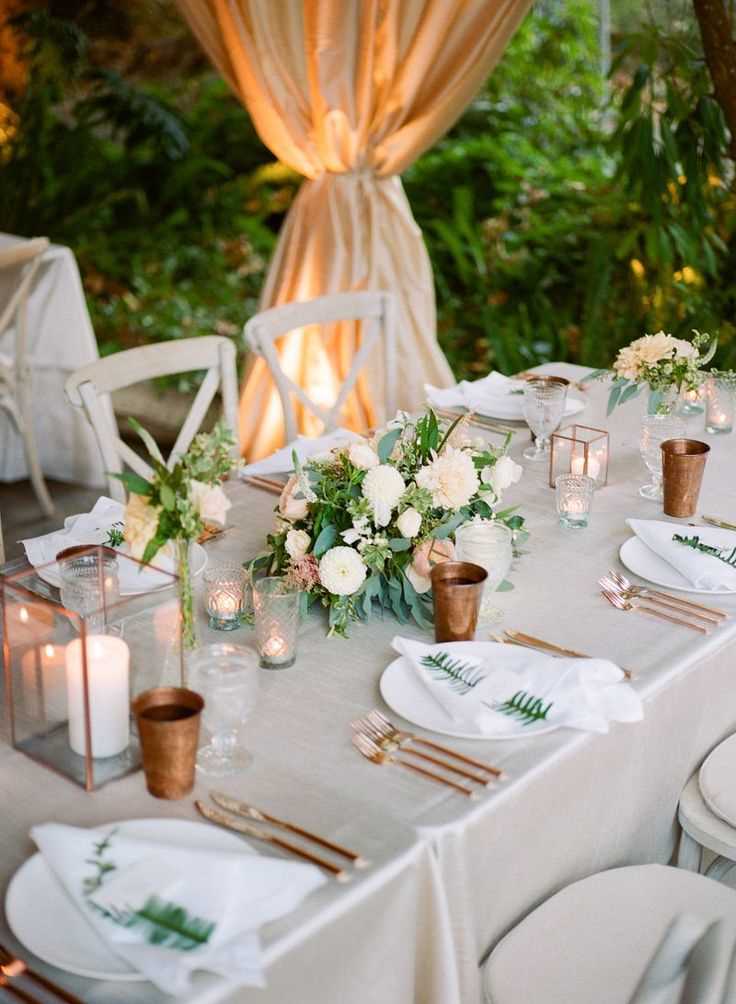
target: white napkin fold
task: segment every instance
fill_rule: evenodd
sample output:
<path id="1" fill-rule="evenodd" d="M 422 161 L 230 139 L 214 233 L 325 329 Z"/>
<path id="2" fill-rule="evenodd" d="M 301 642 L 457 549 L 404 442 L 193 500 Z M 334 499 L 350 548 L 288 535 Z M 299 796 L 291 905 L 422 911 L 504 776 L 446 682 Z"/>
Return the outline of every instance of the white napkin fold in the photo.
<path id="1" fill-rule="evenodd" d="M 39 537 L 21 540 L 28 560 L 34 568 L 54 562 L 57 554 L 66 548 L 81 545 L 104 544 L 110 529 L 117 523 L 122 531 L 126 509 L 121 502 L 102 496 L 89 513 L 68 517 L 65 521 L 64 528 Z M 130 561 L 119 561 L 119 580 L 121 593 L 126 594 L 150 590 L 168 584 L 171 580 L 156 569 L 174 572 L 174 560 L 163 548 L 155 557 L 151 566 L 142 567 Z M 58 571 L 55 566 L 47 571 L 54 580 L 58 580 Z M 118 549 L 122 555 L 128 553 L 127 544 Z"/>
<path id="2" fill-rule="evenodd" d="M 262 925 L 295 909 L 305 896 L 326 881 L 317 867 L 235 851 L 207 851 L 122 836 L 113 825 L 106 833 L 49 822 L 32 828 L 31 835 L 45 860 L 75 904 L 110 949 L 168 994 L 178 996 L 190 989 L 192 972 L 205 969 L 238 984 L 264 986 L 258 930 Z M 196 932 L 196 940 L 182 940 L 172 928 Z M 156 925 L 148 918 L 155 914 L 161 919 L 164 904 L 163 924 Z M 177 906 L 187 914 L 173 914 Z"/>
<path id="3" fill-rule="evenodd" d="M 322 454 L 328 454 L 332 448 L 363 439 L 361 436 L 349 429 L 339 428 L 332 433 L 320 437 L 312 438 L 304 436 L 298 436 L 296 440 L 263 459 L 244 466 L 238 471 L 241 476 L 260 474 L 290 473 L 295 469 L 292 455 L 295 451 L 300 463 Z"/>
<path id="4" fill-rule="evenodd" d="M 507 397 L 514 392 L 523 388 L 524 381 L 512 379 L 495 371 L 485 377 L 474 381 L 462 381 L 451 388 L 438 388 L 425 383 L 426 398 L 432 406 L 444 408 L 461 406 L 474 411 L 481 409 L 492 401 Z"/>
<path id="5" fill-rule="evenodd" d="M 624 673 L 610 661 L 599 659 L 564 659 L 505 645 L 473 642 L 431 645 L 398 636 L 391 641 L 393 649 L 406 658 L 418 678 L 450 720 L 464 728 L 474 728 L 484 734 L 522 734 L 532 728 L 517 718 L 495 710 L 496 706 L 510 699 L 521 689 L 551 705 L 543 723 L 603 733 L 607 732 L 611 721 L 634 722 L 643 719 L 642 702 L 632 687 L 624 682 Z M 425 666 L 421 660 L 442 652 L 461 665 L 465 676 L 476 682 L 470 687 L 459 686 L 446 676 Z M 465 646 L 473 646 L 473 655 L 465 651 Z"/>
<path id="6" fill-rule="evenodd" d="M 713 527 L 693 527 L 664 521 L 632 519 L 626 520 L 629 527 L 650 550 L 667 562 L 696 588 L 707 590 L 736 590 L 736 569 L 717 558 L 672 540 L 674 534 L 690 537 L 697 535 L 703 544 L 731 549 L 736 547 L 736 532 Z"/>

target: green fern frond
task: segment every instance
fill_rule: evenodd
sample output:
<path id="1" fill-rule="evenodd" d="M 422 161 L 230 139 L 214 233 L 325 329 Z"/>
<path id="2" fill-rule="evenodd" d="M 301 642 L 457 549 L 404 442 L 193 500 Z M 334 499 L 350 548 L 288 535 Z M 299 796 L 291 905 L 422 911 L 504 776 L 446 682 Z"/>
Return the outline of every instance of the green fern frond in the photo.
<path id="1" fill-rule="evenodd" d="M 111 907 L 103 907 L 91 901 L 90 906 L 109 921 L 127 929 L 141 928 L 148 943 L 154 945 L 182 951 L 190 951 L 208 942 L 216 926 L 214 922 L 194 916 L 190 916 L 184 908 L 174 903 L 162 901 L 155 896 L 150 896 L 142 907 L 136 910 Z"/>
<path id="2" fill-rule="evenodd" d="M 536 721 L 545 720 L 554 702 L 549 702 L 545 705 L 541 699 L 520 689 L 512 697 L 494 709 L 499 712 L 521 720 L 525 726 L 531 724 Z"/>
<path id="3" fill-rule="evenodd" d="M 471 665 L 458 660 L 453 660 L 448 653 L 441 651 L 437 653 L 422 657 L 421 664 L 426 668 L 437 678 L 445 680 L 456 693 L 466 694 L 484 679 L 485 674 Z"/>

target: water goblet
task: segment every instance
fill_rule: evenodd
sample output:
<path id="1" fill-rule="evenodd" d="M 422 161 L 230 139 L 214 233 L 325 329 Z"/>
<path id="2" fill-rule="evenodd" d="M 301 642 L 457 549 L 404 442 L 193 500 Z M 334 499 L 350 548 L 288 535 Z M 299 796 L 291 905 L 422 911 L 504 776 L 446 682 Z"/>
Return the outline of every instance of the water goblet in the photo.
<path id="1" fill-rule="evenodd" d="M 523 407 L 524 417 L 535 438 L 535 443 L 523 451 L 523 458 L 537 463 L 545 459 L 549 449 L 549 437 L 557 429 L 564 414 L 568 386 L 569 382 L 561 378 L 551 377 L 540 377 L 525 381 L 523 392 Z"/>
<path id="2" fill-rule="evenodd" d="M 222 643 L 205 646 L 194 654 L 190 663 L 192 683 L 204 700 L 203 722 L 210 735 L 210 742 L 200 749 L 197 756 L 197 769 L 208 775 L 220 777 L 241 771 L 250 764 L 251 756 L 240 744 L 240 731 L 252 712 L 258 696 L 259 682 L 257 655 L 253 650 L 237 645 Z"/>
<path id="3" fill-rule="evenodd" d="M 86 617 L 88 628 L 100 631 L 106 630 L 107 609 L 120 600 L 119 567 L 115 552 L 103 546 L 75 546 L 64 550 L 57 555 L 60 584 L 60 598 L 63 606 Z"/>
<path id="4" fill-rule="evenodd" d="M 671 414 L 646 414 L 642 420 L 640 442 L 640 450 L 641 456 L 651 476 L 651 482 L 640 487 L 639 493 L 642 497 L 655 501 L 663 500 L 662 477 L 662 457 L 660 446 L 665 440 L 684 438 L 686 433 L 686 427 L 682 418 Z"/>
<path id="5" fill-rule="evenodd" d="M 456 554 L 457 560 L 477 564 L 487 572 L 479 614 L 479 622 L 491 623 L 501 619 L 503 612 L 492 604 L 492 595 L 505 578 L 513 560 L 512 531 L 504 524 L 495 520 L 476 519 L 462 525 L 455 532 Z"/>

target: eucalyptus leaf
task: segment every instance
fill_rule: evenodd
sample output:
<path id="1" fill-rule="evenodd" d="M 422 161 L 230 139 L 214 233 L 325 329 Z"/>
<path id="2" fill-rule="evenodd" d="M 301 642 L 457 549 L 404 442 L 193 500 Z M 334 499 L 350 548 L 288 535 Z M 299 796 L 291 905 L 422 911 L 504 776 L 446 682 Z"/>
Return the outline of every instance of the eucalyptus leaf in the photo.
<path id="1" fill-rule="evenodd" d="M 513 583 L 506 579 L 503 579 L 496 589 L 497 592 L 506 592 L 513 591 L 514 587 Z"/>
<path id="2" fill-rule="evenodd" d="M 105 472 L 110 476 L 120 480 L 131 493 L 149 497 L 153 491 L 153 486 L 141 476 L 132 472 Z"/>
<path id="3" fill-rule="evenodd" d="M 402 430 L 398 428 L 390 431 L 382 437 L 378 444 L 377 453 L 382 464 L 385 464 L 389 459 L 393 450 L 401 435 Z"/>
<path id="4" fill-rule="evenodd" d="M 332 524 L 327 524 L 322 529 L 316 539 L 313 548 L 313 553 L 315 557 L 319 558 L 331 548 L 337 539 L 338 533 L 337 528 Z"/>
<path id="5" fill-rule="evenodd" d="M 176 504 L 176 497 L 174 492 L 168 484 L 163 484 L 160 486 L 159 493 L 161 502 L 165 509 L 169 511 L 174 511 Z"/>
<path id="6" fill-rule="evenodd" d="M 389 541 L 389 547 L 394 552 L 402 552 L 410 549 L 411 545 L 411 541 L 404 538 L 394 538 Z"/>
<path id="7" fill-rule="evenodd" d="M 129 423 L 139 436 L 143 442 L 150 456 L 155 460 L 165 467 L 166 463 L 152 435 L 133 417 L 128 418 Z"/>
<path id="8" fill-rule="evenodd" d="M 468 514 L 465 509 L 461 509 L 448 520 L 444 523 L 436 527 L 431 533 L 431 537 L 438 539 L 445 539 L 451 535 L 455 529 L 468 520 Z"/>

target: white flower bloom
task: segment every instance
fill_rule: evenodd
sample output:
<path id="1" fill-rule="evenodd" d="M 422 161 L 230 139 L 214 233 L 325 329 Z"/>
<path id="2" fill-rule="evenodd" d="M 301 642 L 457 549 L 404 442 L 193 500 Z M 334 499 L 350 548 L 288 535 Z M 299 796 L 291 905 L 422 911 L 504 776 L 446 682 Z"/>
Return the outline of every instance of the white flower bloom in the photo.
<path id="1" fill-rule="evenodd" d="M 358 591 L 362 585 L 367 573 L 367 567 L 355 549 L 345 546 L 336 546 L 326 552 L 319 563 L 319 576 L 322 586 L 330 593 L 334 595 L 351 595 Z"/>
<path id="2" fill-rule="evenodd" d="M 362 493 L 370 504 L 373 512 L 374 520 L 377 526 L 385 526 L 390 522 L 392 512 L 397 505 L 405 489 L 405 485 L 399 471 L 387 464 L 382 464 L 368 471 L 362 483 Z"/>
<path id="3" fill-rule="evenodd" d="M 190 490 L 191 499 L 194 507 L 204 522 L 224 526 L 226 522 L 226 513 L 231 508 L 231 503 L 222 488 L 218 485 L 211 485 L 192 479 Z"/>
<path id="4" fill-rule="evenodd" d="M 286 520 L 293 521 L 305 519 L 308 513 L 308 504 L 305 498 L 296 496 L 301 494 L 301 490 L 299 480 L 294 473 L 289 479 L 285 485 L 280 497 L 278 505 L 278 509 L 281 517 Z"/>
<path id="5" fill-rule="evenodd" d="M 366 441 L 361 441 L 352 443 L 349 448 L 348 453 L 349 460 L 356 468 L 367 470 L 374 468 L 381 463 L 377 454 Z"/>
<path id="6" fill-rule="evenodd" d="M 131 492 L 125 511 L 124 522 L 125 520 L 124 537 L 129 547 L 131 556 L 140 561 L 148 543 L 154 537 L 158 524 L 159 510 L 151 506 L 145 497 Z"/>
<path id="7" fill-rule="evenodd" d="M 362 539 L 362 533 L 357 528 L 353 527 L 341 532 L 341 537 L 346 543 L 351 545 Z"/>
<path id="8" fill-rule="evenodd" d="M 297 560 L 303 557 L 308 551 L 311 541 L 311 537 L 306 531 L 292 529 L 287 532 L 285 543 L 285 549 L 292 560 Z"/>
<path id="9" fill-rule="evenodd" d="M 434 507 L 456 510 L 467 504 L 479 488 L 479 480 L 471 456 L 463 450 L 447 447 L 430 464 L 420 469 L 416 476 L 416 482 L 419 487 L 427 489 L 431 494 Z"/>
<path id="10" fill-rule="evenodd" d="M 401 535 L 405 538 L 411 539 L 418 534 L 421 526 L 422 518 L 421 514 L 415 508 L 407 508 L 398 518 L 397 523 L 397 527 Z"/>
<path id="11" fill-rule="evenodd" d="M 519 481 L 524 469 L 505 454 L 497 459 L 495 465 L 484 468 L 481 474 L 481 481 L 491 487 L 499 498 L 511 484 Z"/>

